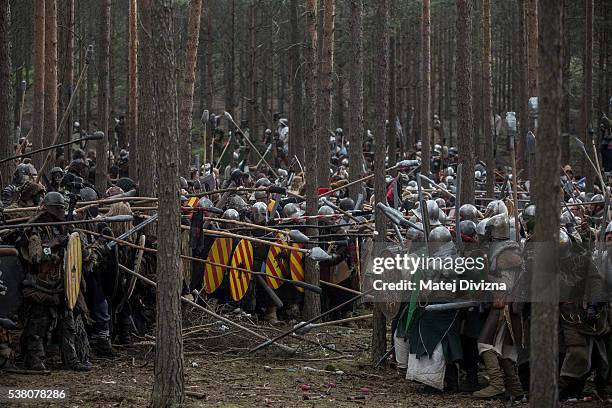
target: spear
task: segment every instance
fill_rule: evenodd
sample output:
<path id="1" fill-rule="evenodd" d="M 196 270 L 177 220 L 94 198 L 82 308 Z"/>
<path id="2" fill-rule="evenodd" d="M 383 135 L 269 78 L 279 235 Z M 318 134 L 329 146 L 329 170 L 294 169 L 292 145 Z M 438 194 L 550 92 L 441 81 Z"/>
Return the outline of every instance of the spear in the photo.
<path id="1" fill-rule="evenodd" d="M 133 216 L 129 215 L 118 215 L 109 217 L 92 219 L 81 220 L 63 221 L 50 222 L 34 223 L 30 223 L 10 225 L 4 225 L 0 226 L 0 229 L 10 229 L 33 228 L 38 227 L 59 226 L 68 225 L 83 224 L 87 224 L 105 222 L 128 222 L 133 220 Z"/>
<path id="2" fill-rule="evenodd" d="M 203 151 L 203 158 L 202 162 L 205 163 L 207 162 L 207 153 L 206 145 L 207 135 L 207 125 L 210 117 L 209 112 L 208 110 L 204 110 L 201 117 L 201 122 L 203 126 L 203 139 L 202 143 Z M 211 163 L 212 161 L 212 154 L 211 156 Z"/>
<path id="3" fill-rule="evenodd" d="M 241 129 L 236 123 L 233 118 L 229 112 L 225 111 L 224 114 L 227 120 L 231 121 L 234 125 L 241 133 L 252 149 L 254 150 L 261 160 L 265 163 L 275 176 L 276 178 L 280 178 L 276 172 L 272 166 L 267 162 L 263 156 L 250 140 L 250 139 Z"/>
<path id="4" fill-rule="evenodd" d="M 85 137 L 73 140 L 68 142 L 57 144 L 31 151 L 31 152 L 21 154 L 13 156 L 0 160 L 0 164 L 9 161 L 14 160 L 25 157 L 28 157 L 34 154 L 54 149 L 58 147 L 62 147 L 68 145 L 76 143 L 80 143 L 81 141 L 92 140 L 99 140 L 103 138 L 104 134 L 101 132 L 96 132 L 92 135 L 89 135 Z"/>
<path id="5" fill-rule="evenodd" d="M 20 85 L 21 95 L 21 102 L 19 108 L 19 120 L 17 129 L 16 134 L 16 139 L 18 142 L 21 134 L 22 125 L 23 109 L 25 102 L 25 96 L 27 85 L 26 81 L 22 80 Z"/>
<path id="6" fill-rule="evenodd" d="M 268 338 L 229 319 L 217 314 L 194 302 L 183 296 L 181 296 L 181 301 L 199 309 L 208 315 L 224 322 L 240 330 L 250 334 L 262 340 L 270 341 Z M 139 274 L 120 264 L 119 263 L 119 268 L 123 271 L 142 280 L 149 285 L 156 288 L 157 284 L 153 281 Z M 295 353 L 295 349 L 289 347 L 284 344 L 274 344 L 285 352 Z"/>

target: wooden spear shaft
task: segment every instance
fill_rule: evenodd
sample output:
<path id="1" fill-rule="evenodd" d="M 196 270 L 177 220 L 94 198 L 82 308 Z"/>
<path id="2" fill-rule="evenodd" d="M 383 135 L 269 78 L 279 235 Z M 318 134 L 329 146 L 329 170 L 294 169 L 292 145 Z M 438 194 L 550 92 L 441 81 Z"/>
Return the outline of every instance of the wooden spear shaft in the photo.
<path id="1" fill-rule="evenodd" d="M 181 301 L 199 309 L 210 316 L 222 321 L 240 330 L 250 334 L 258 338 L 267 342 L 271 340 L 270 339 L 233 321 L 215 313 L 181 295 Z M 140 279 L 149 285 L 156 288 L 157 284 L 153 281 L 139 274 L 120 264 L 119 263 L 119 268 L 125 272 Z M 285 352 L 294 353 L 295 349 L 289 347 L 275 342 L 274 344 Z"/>
<path id="2" fill-rule="evenodd" d="M 518 215 L 519 215 L 518 199 L 517 176 L 516 154 L 515 150 L 514 141 L 514 136 L 511 136 L 510 141 L 510 149 L 512 165 L 512 173 L 513 175 L 512 179 L 513 189 L 513 201 L 515 209 L 514 219 L 515 225 L 515 238 L 517 242 L 520 242 L 520 224 Z"/>

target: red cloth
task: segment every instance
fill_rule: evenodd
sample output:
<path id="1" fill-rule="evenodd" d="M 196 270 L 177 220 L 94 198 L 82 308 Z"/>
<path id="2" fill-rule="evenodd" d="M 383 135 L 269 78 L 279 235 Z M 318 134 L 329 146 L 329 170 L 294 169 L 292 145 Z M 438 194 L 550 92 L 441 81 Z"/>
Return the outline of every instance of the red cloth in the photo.
<path id="1" fill-rule="evenodd" d="M 331 190 L 330 188 L 322 187 L 321 186 L 318 190 L 318 195 L 320 195 L 325 193 Z"/>

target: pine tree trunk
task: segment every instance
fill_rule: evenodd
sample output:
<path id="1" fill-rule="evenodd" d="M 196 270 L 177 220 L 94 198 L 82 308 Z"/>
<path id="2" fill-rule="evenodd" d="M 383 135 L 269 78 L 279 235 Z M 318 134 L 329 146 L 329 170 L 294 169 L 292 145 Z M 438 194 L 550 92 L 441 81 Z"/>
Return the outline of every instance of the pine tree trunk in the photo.
<path id="1" fill-rule="evenodd" d="M 570 155 L 570 98 L 568 92 L 564 92 L 562 98 L 562 113 L 561 130 L 562 134 L 561 155 L 561 164 L 564 165 L 571 162 Z M 563 69 L 562 73 L 563 77 L 563 83 L 568 84 L 571 80 L 571 73 L 570 66 L 571 58 L 570 37 L 566 29 L 563 30 L 562 45 L 563 54 L 562 59 Z M 563 8 L 562 25 L 564 28 L 568 27 L 569 5 L 569 0 L 563 0 Z"/>
<path id="2" fill-rule="evenodd" d="M 588 130 L 593 126 L 592 121 L 593 93 L 592 89 L 593 69 L 593 0 L 585 0 L 584 5 L 585 18 L 584 31 L 585 35 L 584 42 L 583 81 L 583 88 L 582 105 L 583 112 L 582 125 L 578 132 L 582 137 L 589 153 L 592 151 L 591 145 L 592 145 L 591 137 Z M 585 176 L 587 177 L 587 191 L 592 191 L 595 180 L 595 172 L 589 164 L 585 162 L 584 169 Z"/>
<path id="3" fill-rule="evenodd" d="M 518 10 L 518 26 L 514 33 L 517 39 L 517 51 L 519 59 L 515 65 L 515 70 L 518 66 L 519 75 L 518 90 L 519 88 L 518 101 L 518 133 L 516 151 L 517 170 L 525 167 L 525 153 L 526 135 L 529 128 L 528 97 L 529 99 L 528 78 L 528 62 L 527 51 L 528 47 L 527 38 L 527 28 L 526 5 L 528 0 L 517 0 Z"/>
<path id="4" fill-rule="evenodd" d="M 73 92 L 74 82 L 74 32 L 76 27 L 75 22 L 75 15 L 74 0 L 61 0 L 57 18 L 62 20 L 62 25 L 66 27 L 58 32 L 58 39 L 60 46 L 60 50 L 59 63 L 61 67 L 59 74 L 59 79 L 60 89 L 58 118 L 61 118 L 65 110 L 68 105 Z M 63 142 L 70 140 L 73 127 L 73 119 L 74 105 L 69 114 L 63 128 L 59 130 L 60 134 L 58 141 Z M 69 151 L 71 149 L 64 149 Z"/>
<path id="5" fill-rule="evenodd" d="M 156 322 L 156 337 L 154 379 L 151 405 L 155 408 L 180 406 L 184 401 L 184 371 L 181 302 L 180 298 L 182 281 L 180 254 L 180 240 L 175 239 L 181 234 L 180 224 L 179 177 L 177 88 L 175 79 L 176 65 L 174 54 L 172 8 L 172 0 L 154 0 L 151 12 L 152 34 L 152 48 L 154 52 L 155 68 L 152 72 L 153 82 L 154 136 L 158 147 L 159 157 L 157 168 L 159 179 L 159 205 L 157 271 Z"/>
<path id="6" fill-rule="evenodd" d="M 212 9 L 209 4 L 209 6 L 207 9 L 207 24 L 206 61 L 207 66 L 206 70 L 207 78 L 206 104 L 208 109 L 212 112 L 214 101 L 214 94 L 215 90 L 214 79 L 214 69 L 212 48 L 213 42 L 213 36 Z M 212 163 L 212 156 L 210 160 Z"/>
<path id="7" fill-rule="evenodd" d="M 350 7 L 349 30 L 351 40 L 350 44 L 349 61 L 349 102 L 350 106 L 349 111 L 349 118 L 348 139 L 350 143 L 349 154 L 349 172 L 350 182 L 359 179 L 363 174 L 363 158 L 362 149 L 364 133 L 363 98 L 363 0 L 350 0 L 349 7 Z M 351 196 L 354 200 L 361 191 L 361 185 L 358 183 L 350 187 L 349 192 Z"/>
<path id="8" fill-rule="evenodd" d="M 420 90 L 421 94 L 420 113 L 419 112 L 421 128 L 419 133 L 422 144 L 421 151 L 422 164 L 421 165 L 421 171 L 425 174 L 430 174 L 430 162 L 431 148 L 430 144 L 432 132 L 431 103 L 431 23 L 430 0 L 423 0 L 422 5 L 422 18 L 421 22 L 422 26 L 421 43 L 421 83 Z"/>
<path id="9" fill-rule="evenodd" d="M 57 87 L 57 6 L 56 0 L 45 0 L 45 81 L 44 90 L 45 94 L 44 111 L 44 115 L 45 131 L 43 135 L 43 142 L 44 146 L 50 146 L 53 142 L 55 132 L 57 128 L 57 104 L 58 100 Z M 54 159 L 54 154 L 50 163 L 53 167 Z"/>
<path id="10" fill-rule="evenodd" d="M 128 49 L 128 103 L 127 134 L 130 153 L 129 168 L 129 174 L 134 180 L 138 180 L 138 162 L 140 159 L 137 148 L 139 131 L 138 122 L 138 111 L 139 107 L 138 88 L 138 50 L 139 46 L 138 25 L 138 4 L 137 0 L 129 0 L 129 8 L 128 31 L 129 40 Z"/>
<path id="11" fill-rule="evenodd" d="M 389 47 L 390 51 L 389 58 L 389 77 L 388 100 L 388 121 L 389 121 L 387 142 L 389 162 L 391 165 L 397 161 L 397 142 L 396 119 L 397 114 L 396 107 L 396 101 L 397 97 L 396 90 L 396 44 L 395 37 L 391 36 L 389 40 Z M 395 171 L 392 173 L 395 175 Z"/>
<path id="12" fill-rule="evenodd" d="M 151 14 L 152 0 L 139 0 L 139 18 L 140 22 L 138 70 L 138 119 L 138 134 L 135 147 L 138 151 L 137 173 L 139 184 L 139 193 L 149 197 L 156 197 L 157 174 L 156 169 L 158 147 L 154 137 L 153 128 L 154 117 L 153 112 L 153 82 L 153 48 L 151 36 L 152 29 Z"/>
<path id="13" fill-rule="evenodd" d="M 527 2 L 526 14 L 527 26 L 527 42 L 528 46 L 527 51 L 528 65 L 528 97 L 538 96 L 538 0 L 526 0 Z M 533 129 L 533 125 L 530 125 L 530 129 Z"/>
<path id="14" fill-rule="evenodd" d="M 100 0 L 100 14 L 97 52 L 98 56 L 97 70 L 98 74 L 98 86 L 97 119 L 98 129 L 104 133 L 104 139 L 96 142 L 96 164 L 95 183 L 97 190 L 101 192 L 106 190 L 107 186 L 108 156 L 110 134 L 109 119 L 109 103 L 110 92 L 109 69 L 111 26 L 110 28 L 111 10 L 111 0 Z"/>
<path id="15" fill-rule="evenodd" d="M 306 92 L 304 118 L 305 124 L 304 135 L 311 135 L 305 142 L 306 149 L 305 154 L 308 159 L 305 164 L 306 198 L 306 214 L 317 214 L 317 171 L 316 167 L 318 150 L 317 145 L 312 138 L 316 138 L 319 128 L 319 124 L 317 112 L 318 50 L 317 19 L 317 0 L 306 0 L 306 35 L 305 58 L 306 62 L 304 70 L 312 75 L 305 76 L 305 88 Z M 305 291 L 303 314 L 304 319 L 309 319 L 320 314 L 321 308 L 319 295 L 311 291 Z M 314 261 L 306 256 L 305 269 L 305 282 L 318 285 L 320 276 L 318 267 Z M 315 229 L 311 229 L 306 233 L 313 236 L 319 232 Z M 326 152 L 327 145 L 324 145 L 321 154 Z"/>
<path id="16" fill-rule="evenodd" d="M 320 66 L 320 98 L 318 102 L 318 113 L 320 121 L 318 137 L 320 150 L 317 156 L 318 187 L 329 187 L 330 172 L 329 155 L 327 147 L 329 144 L 330 133 L 329 132 L 332 128 L 331 120 L 332 106 L 332 95 L 334 56 L 334 31 L 335 9 L 335 0 L 323 0 L 323 32 L 321 46 L 322 46 L 321 53 L 322 58 L 319 62 Z"/>
<path id="17" fill-rule="evenodd" d="M 296 156 L 301 163 L 304 164 L 304 152 L 303 109 L 304 104 L 303 99 L 303 73 L 304 71 L 301 65 L 301 58 L 300 45 L 301 41 L 298 14 L 298 0 L 291 0 L 290 7 L 290 23 L 291 27 L 290 34 L 290 39 L 291 47 L 289 55 L 290 60 L 289 63 L 290 71 L 291 97 L 289 123 L 290 127 L 289 150 L 290 159 Z"/>
<path id="18" fill-rule="evenodd" d="M 190 3 L 188 25 L 185 68 L 180 109 L 180 129 L 181 141 L 179 141 L 180 165 L 179 173 L 183 175 L 188 175 L 191 163 L 191 157 L 192 143 L 191 132 L 193 116 L 193 101 L 196 72 L 197 56 L 199 41 L 202 0 L 192 0 Z"/>
<path id="19" fill-rule="evenodd" d="M 43 147 L 43 141 L 45 130 L 44 122 L 45 82 L 45 1 L 34 1 L 33 37 L 34 35 L 33 48 L 34 80 L 33 98 L 32 123 L 32 133 L 31 140 L 33 150 Z M 41 155 L 36 155 L 32 157 L 35 167 L 40 168 L 43 159 Z"/>
<path id="20" fill-rule="evenodd" d="M 9 0 L 0 0 L 0 62 L 0 97 L 0 158 L 10 157 L 14 153 L 13 144 L 14 139 L 12 131 L 14 127 L 11 121 L 11 68 L 10 35 L 10 7 Z M 14 168 L 13 160 L 0 165 L 0 188 L 3 188 L 10 183 L 11 178 Z"/>
<path id="21" fill-rule="evenodd" d="M 374 151 L 374 194 L 376 202 L 386 203 L 385 190 L 385 156 L 387 128 L 385 124 L 388 114 L 388 100 L 387 95 L 389 88 L 389 49 L 390 19 L 389 0 L 379 0 L 376 5 L 375 12 L 376 31 L 375 38 L 375 44 L 376 56 L 374 60 L 375 68 L 375 101 L 376 99 L 374 122 L 375 126 L 373 131 L 375 140 Z M 371 359 L 375 363 L 386 353 L 386 317 L 375 303 L 372 324 L 372 350 Z M 377 207 L 375 220 L 376 230 L 378 234 L 376 240 L 382 244 L 386 237 L 386 217 Z M 429 55 L 427 49 L 425 55 Z"/>
<path id="22" fill-rule="evenodd" d="M 474 152 L 476 158 L 484 157 L 482 150 L 483 146 L 481 142 L 481 127 L 482 111 L 481 107 L 482 63 L 482 41 L 481 34 L 482 28 L 480 14 L 480 4 L 481 0 L 473 0 L 472 8 L 473 12 L 472 19 L 472 71 L 472 106 L 473 136 L 475 149 Z"/>
<path id="23" fill-rule="evenodd" d="M 257 60 L 256 29 L 255 23 L 256 11 L 256 4 L 254 0 L 251 0 L 248 7 L 248 18 L 247 22 L 248 30 L 248 52 L 247 75 L 245 79 L 247 83 L 248 96 L 247 105 L 247 114 L 248 126 L 251 132 L 249 136 L 253 139 L 255 136 L 259 136 L 258 133 L 256 124 L 257 118 L 257 86 L 258 78 L 256 74 L 257 72 Z M 259 160 L 255 152 L 251 152 L 251 159 Z"/>
<path id="24" fill-rule="evenodd" d="M 559 349 L 558 344 L 559 306 L 559 286 L 558 277 L 559 265 L 558 252 L 559 232 L 558 221 L 560 210 L 561 192 L 559 177 L 560 156 L 561 108 L 563 79 L 562 48 L 563 28 L 562 24 L 563 2 L 556 0 L 540 0 L 540 16 L 539 59 L 547 62 L 539 67 L 540 95 L 540 122 L 537 147 L 537 155 L 535 183 L 537 215 L 535 229 L 538 248 L 532 278 L 531 293 L 538 294 L 538 301 L 531 304 L 530 352 L 530 407 L 554 407 L 558 405 L 558 394 L 557 390 Z"/>
<path id="25" fill-rule="evenodd" d="M 463 165 L 462 170 L 461 203 L 474 203 L 474 163 L 476 158 L 473 134 L 472 101 L 472 85 L 471 70 L 464 67 L 472 67 L 472 15 L 473 5 L 472 0 L 456 0 L 457 8 L 457 26 L 456 69 L 455 73 L 456 81 L 457 127 L 458 148 L 460 156 L 460 161 Z"/>
<path id="26" fill-rule="evenodd" d="M 493 127 L 492 94 L 491 35 L 491 0 L 482 0 L 483 48 L 483 77 L 484 105 L 483 118 L 486 155 L 486 165 L 490 175 L 487 179 L 486 190 L 487 197 L 493 197 L 494 191 L 494 178 L 492 173 L 495 168 L 494 148 L 495 144 Z"/>

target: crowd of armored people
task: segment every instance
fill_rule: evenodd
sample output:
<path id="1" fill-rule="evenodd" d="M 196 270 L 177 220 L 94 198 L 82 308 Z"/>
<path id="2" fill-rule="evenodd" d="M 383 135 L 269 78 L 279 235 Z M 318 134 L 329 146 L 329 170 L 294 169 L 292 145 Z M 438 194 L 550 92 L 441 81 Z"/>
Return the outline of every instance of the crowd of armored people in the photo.
<path id="1" fill-rule="evenodd" d="M 482 270 L 472 271 L 474 280 L 503 283 L 507 289 L 456 307 L 434 308 L 428 291 L 413 292 L 389 312 L 393 342 L 392 362 L 405 378 L 425 384 L 427 390 L 473 393 L 474 397 L 523 399 L 528 392 L 530 296 L 525 280 L 534 272 L 536 207 L 530 202 L 530 181 L 520 181 L 515 195 L 508 169 L 490 172 L 482 162 L 475 163 L 476 200 L 456 207 L 457 167 L 464 159 L 456 148 L 435 144 L 430 158 L 432 171 L 422 186 L 418 170 L 423 159 L 418 142 L 396 168 L 397 174 L 384 176 L 387 187 L 386 203 L 375 202 L 372 178 L 364 177 L 358 198 L 348 194 L 348 146 L 340 128 L 330 140 L 330 187 L 320 188 L 318 214 L 306 214 L 304 199 L 305 178 L 298 161 L 286 157 L 288 132 L 286 119 L 275 133 L 266 131 L 265 137 L 278 144 L 272 168 L 249 161 L 248 147 L 238 139 L 224 162 L 204 163 L 180 179 L 183 231 L 181 238 L 183 255 L 209 260 L 220 230 L 261 239 L 252 243 L 252 271 L 269 271 L 271 254 L 283 279 L 304 280 L 303 259 L 297 257 L 297 267 L 288 251 L 274 251 L 260 240 L 283 240 L 271 229 L 307 231 L 313 218 L 318 221 L 317 244 L 329 254 L 317 263 L 322 285 L 321 310 L 331 310 L 365 289 L 367 268 L 364 262 L 377 206 L 391 207 L 400 218 L 389 217 L 389 236 L 414 256 L 481 257 L 487 260 Z M 128 147 L 120 149 L 109 172 L 107 191 L 97 191 L 92 180 L 96 167 L 95 153 L 72 149 L 68 163 L 59 163 L 41 178 L 29 158 L 18 162 L 11 184 L 2 188 L 2 223 L 7 226 L 19 222 L 36 225 L 0 230 L 1 243 L 23 268 L 20 307 L 1 320 L 7 324 L 0 332 L 0 366 L 39 370 L 59 368 L 81 371 L 91 370 L 90 353 L 111 358 L 117 355 L 114 344 L 125 344 L 146 333 L 152 323 L 155 296 L 153 290 L 120 271 L 118 263 L 154 278 L 155 256 L 145 252 L 140 266 L 136 248 L 116 244 L 115 236 L 135 244 L 138 234 L 125 234 L 152 216 L 124 197 L 137 196 L 138 182 L 127 177 Z M 583 181 L 568 164 L 560 173 L 564 204 L 559 215 L 559 239 L 561 300 L 559 317 L 560 385 L 562 398 L 578 398 L 588 390 L 603 397 L 610 385 L 608 354 L 612 349 L 608 304 L 612 283 L 607 244 L 612 242 L 612 224 L 607 213 L 608 186 L 587 192 Z M 250 277 L 239 291 L 223 269 L 215 281 L 201 262 L 188 261 L 182 263 L 183 294 L 204 305 L 227 305 L 232 313 L 249 313 L 269 325 L 286 325 L 299 318 L 304 299 L 304 288 Z M 65 294 L 64 255 L 70 233 L 77 231 L 82 239 L 82 272 L 77 304 L 68 308 Z M 356 312 L 356 302 L 336 310 L 326 318 L 337 319 Z M 367 169 L 372 167 L 371 132 L 362 147 Z M 495 177 L 495 198 L 482 195 L 487 177 Z M 104 216 L 132 215 L 131 222 L 105 222 Z M 155 233 L 147 233 L 142 241 L 147 247 L 156 248 Z M 230 240 L 230 253 L 239 242 Z M 409 279 L 421 279 L 422 275 L 413 273 Z M 56 223 L 74 219 L 73 225 Z M 366 301 L 360 308 L 373 306 Z"/>

